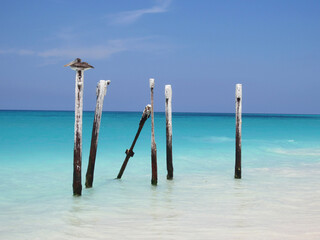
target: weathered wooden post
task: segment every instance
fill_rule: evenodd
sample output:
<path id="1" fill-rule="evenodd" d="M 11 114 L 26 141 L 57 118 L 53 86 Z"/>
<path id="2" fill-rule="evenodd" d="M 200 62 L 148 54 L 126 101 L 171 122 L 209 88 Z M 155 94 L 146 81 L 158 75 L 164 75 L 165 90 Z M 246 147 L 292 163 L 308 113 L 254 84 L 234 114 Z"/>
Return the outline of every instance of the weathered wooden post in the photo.
<path id="1" fill-rule="evenodd" d="M 150 77 L 149 81 L 151 92 L 151 157 L 152 173 L 151 184 L 153 185 L 157 185 L 157 152 L 155 140 L 154 127 L 154 107 L 153 94 L 154 84 L 155 86 L 154 79 Z"/>
<path id="2" fill-rule="evenodd" d="M 166 124 L 166 152 L 167 170 L 167 179 L 169 180 L 173 179 L 173 172 L 172 153 L 172 90 L 171 85 L 166 85 L 165 88 L 165 94 L 166 102 L 165 106 Z"/>
<path id="3" fill-rule="evenodd" d="M 233 176 L 237 179 L 241 179 L 241 135 L 242 115 L 242 84 L 236 84 L 236 93 L 235 91 L 236 101 L 236 141 L 235 168 L 235 176 Z"/>
<path id="4" fill-rule="evenodd" d="M 91 188 L 93 183 L 94 171 L 96 156 L 98 141 L 99 130 L 100 126 L 102 113 L 104 97 L 105 97 L 107 90 L 107 85 L 109 85 L 111 81 L 109 80 L 100 80 L 98 83 L 96 91 L 97 98 L 95 112 L 93 125 L 91 143 L 89 159 L 87 171 L 86 176 L 86 182 L 85 184 L 86 188 Z"/>
<path id="5" fill-rule="evenodd" d="M 133 149 L 139 136 L 142 129 L 147 119 L 150 117 L 151 105 L 147 105 L 144 110 L 140 121 L 139 123 L 139 127 L 135 137 L 129 150 L 127 149 L 125 153 L 126 153 L 126 157 L 118 174 L 117 179 L 121 179 L 122 176 L 128 162 L 130 157 L 133 157 L 134 155 Z"/>
<path id="6" fill-rule="evenodd" d="M 70 66 L 72 70 L 76 70 L 75 89 L 75 119 L 74 142 L 74 160 L 73 183 L 73 195 L 80 196 L 82 191 L 81 178 L 81 172 L 82 150 L 82 124 L 83 102 L 83 91 L 84 75 L 84 71 L 94 67 L 85 62 L 81 62 L 81 59 L 78 58 L 64 66 Z"/>

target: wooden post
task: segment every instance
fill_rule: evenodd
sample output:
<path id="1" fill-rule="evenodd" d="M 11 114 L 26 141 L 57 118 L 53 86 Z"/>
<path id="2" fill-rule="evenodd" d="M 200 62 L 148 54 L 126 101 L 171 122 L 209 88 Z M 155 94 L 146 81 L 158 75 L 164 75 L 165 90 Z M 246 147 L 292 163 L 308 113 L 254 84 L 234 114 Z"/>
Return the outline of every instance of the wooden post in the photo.
<path id="1" fill-rule="evenodd" d="M 140 121 L 139 123 L 139 127 L 133 142 L 129 150 L 128 149 L 125 151 L 126 155 L 126 157 L 118 174 L 117 179 L 121 179 L 122 176 L 128 162 L 130 157 L 133 157 L 134 155 L 133 149 L 139 136 L 142 129 L 146 121 L 150 116 L 151 109 L 151 105 L 147 105 L 144 110 Z"/>
<path id="2" fill-rule="evenodd" d="M 111 81 L 109 80 L 100 80 L 98 83 L 96 91 L 97 98 L 95 112 L 93 125 L 91 143 L 89 159 L 87 171 L 86 176 L 86 182 L 85 184 L 86 188 L 91 188 L 93 183 L 94 171 L 96 155 L 97 150 L 98 140 L 99 131 L 101 120 L 103 105 L 104 98 L 106 94 L 107 90 L 107 85 L 109 85 Z"/>
<path id="3" fill-rule="evenodd" d="M 172 90 L 171 85 L 166 85 L 165 88 L 165 94 L 166 102 L 165 106 L 166 124 L 166 152 L 167 170 L 167 179 L 169 180 L 173 179 L 173 172 L 172 153 Z"/>
<path id="4" fill-rule="evenodd" d="M 151 78 L 149 80 L 151 92 L 151 157 L 152 173 L 151 184 L 153 185 L 157 185 L 157 152 L 155 140 L 154 127 L 154 107 L 153 94 L 154 84 L 155 86 L 154 80 L 155 79 Z"/>
<path id="5" fill-rule="evenodd" d="M 76 71 L 75 88 L 75 115 L 74 138 L 74 155 L 73 186 L 73 194 L 76 196 L 80 196 L 82 191 L 81 178 L 81 173 L 82 151 L 82 125 L 83 103 L 83 97 L 84 75 L 84 71 L 95 67 L 90 65 L 86 62 L 82 62 L 80 58 L 76 58 L 76 59 L 68 64 L 64 65 L 64 67 L 70 66 L 71 69 Z"/>
<path id="6" fill-rule="evenodd" d="M 84 70 L 76 70 L 76 74 L 75 95 L 75 123 L 74 146 L 74 161 L 73 184 L 73 193 L 74 195 L 78 195 L 80 196 L 82 191 L 81 176 L 81 172 L 82 150 L 82 125 L 83 103 L 83 89 L 84 77 L 83 79 Z"/>
<path id="7" fill-rule="evenodd" d="M 236 156 L 235 165 L 235 176 L 233 176 L 237 179 L 241 179 L 241 135 L 242 115 L 242 84 L 236 84 L 236 90 L 235 94 L 236 98 L 236 151 L 235 158 Z"/>

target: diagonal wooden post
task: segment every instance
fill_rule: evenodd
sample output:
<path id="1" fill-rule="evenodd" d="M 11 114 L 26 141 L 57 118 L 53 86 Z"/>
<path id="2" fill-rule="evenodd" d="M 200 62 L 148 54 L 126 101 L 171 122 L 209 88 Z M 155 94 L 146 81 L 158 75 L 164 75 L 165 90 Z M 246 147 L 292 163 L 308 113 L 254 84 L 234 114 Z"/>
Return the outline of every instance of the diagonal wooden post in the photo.
<path id="1" fill-rule="evenodd" d="M 154 80 L 155 79 L 151 78 L 149 80 L 151 92 L 151 157 L 152 173 L 151 184 L 153 185 L 157 185 L 157 150 L 155 141 L 154 126 L 154 103 L 153 98 L 154 100 L 153 94 L 154 84 L 155 86 Z"/>
<path id="2" fill-rule="evenodd" d="M 81 62 L 81 58 L 78 58 L 64 66 L 70 66 L 71 69 L 76 71 L 75 88 L 75 118 L 74 141 L 74 158 L 73 167 L 74 165 L 73 172 L 73 194 L 76 196 L 80 196 L 82 191 L 81 176 L 82 149 L 82 125 L 83 103 L 83 93 L 84 75 L 84 71 L 94 67 L 85 62 Z"/>
<path id="3" fill-rule="evenodd" d="M 167 169 L 167 179 L 169 180 L 173 179 L 173 172 L 172 153 L 172 90 L 171 85 L 166 85 L 165 88 L 165 94 L 166 102 L 165 106 L 166 124 L 166 151 Z"/>
<path id="4" fill-rule="evenodd" d="M 107 85 L 109 85 L 111 81 L 109 80 L 100 80 L 98 83 L 96 91 L 97 98 L 95 112 L 93 125 L 91 143 L 89 159 L 87 171 L 86 176 L 86 182 L 85 184 L 86 188 L 91 188 L 92 186 L 94 175 L 94 171 L 96 156 L 98 141 L 99 130 L 100 126 L 102 113 L 104 97 L 105 97 L 107 90 Z"/>
<path id="5" fill-rule="evenodd" d="M 126 153 L 126 157 L 118 174 L 117 179 L 121 179 L 122 176 L 128 162 L 130 157 L 133 157 L 134 155 L 133 149 L 139 136 L 142 129 L 147 119 L 150 117 L 151 105 L 147 105 L 144 110 L 140 121 L 139 123 L 139 127 L 133 142 L 129 150 L 127 149 L 125 153 Z"/>
<path id="6" fill-rule="evenodd" d="M 236 101 L 236 148 L 235 159 L 235 173 L 234 177 L 237 179 L 241 179 L 241 137 L 242 117 L 242 84 L 236 84 L 236 93 L 235 91 Z"/>

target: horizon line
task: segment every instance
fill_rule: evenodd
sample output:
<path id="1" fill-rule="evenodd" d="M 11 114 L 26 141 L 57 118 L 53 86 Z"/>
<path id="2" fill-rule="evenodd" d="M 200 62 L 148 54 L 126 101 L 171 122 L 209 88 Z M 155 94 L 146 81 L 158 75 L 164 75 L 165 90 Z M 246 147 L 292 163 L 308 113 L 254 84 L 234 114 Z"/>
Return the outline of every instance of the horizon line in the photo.
<path id="1" fill-rule="evenodd" d="M 320 115 L 320 113 L 263 113 L 259 112 L 259 113 L 248 112 L 244 112 L 241 114 L 258 115 Z M 22 109 L 0 109 L 0 111 L 16 111 L 35 112 L 74 112 L 74 110 L 46 110 Z M 171 113 L 191 114 L 235 114 L 235 112 L 192 112 L 178 111 L 174 111 Z M 102 111 L 102 112 L 131 113 L 139 113 L 144 111 L 118 111 L 120 110 L 116 111 L 106 110 L 108 111 Z M 83 112 L 96 112 L 93 110 L 83 110 Z M 165 111 L 155 111 L 155 113 L 165 113 Z"/>

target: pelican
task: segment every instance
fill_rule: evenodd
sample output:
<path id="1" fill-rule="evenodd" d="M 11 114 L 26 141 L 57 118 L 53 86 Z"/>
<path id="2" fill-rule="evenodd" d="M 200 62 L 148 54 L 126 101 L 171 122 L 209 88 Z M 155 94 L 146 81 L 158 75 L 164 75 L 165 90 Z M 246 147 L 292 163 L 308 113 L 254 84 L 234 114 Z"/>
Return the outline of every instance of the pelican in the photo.
<path id="1" fill-rule="evenodd" d="M 76 58 L 76 59 L 69 63 L 63 66 L 65 67 L 70 66 L 71 69 L 74 70 L 87 70 L 93 68 L 94 68 L 94 67 L 90 65 L 86 62 L 81 62 L 81 59 L 80 58 Z"/>

